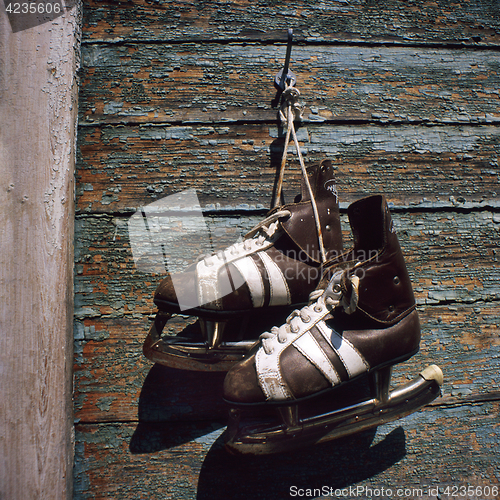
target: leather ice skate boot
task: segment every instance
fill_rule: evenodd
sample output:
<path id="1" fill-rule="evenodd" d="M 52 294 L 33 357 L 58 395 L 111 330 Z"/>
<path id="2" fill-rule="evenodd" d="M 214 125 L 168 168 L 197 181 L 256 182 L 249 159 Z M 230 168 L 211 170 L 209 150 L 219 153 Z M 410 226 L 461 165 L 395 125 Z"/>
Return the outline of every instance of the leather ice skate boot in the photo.
<path id="1" fill-rule="evenodd" d="M 228 429 L 228 448 L 243 453 L 270 453 L 341 436 L 408 414 L 438 396 L 442 375 L 438 367 L 429 368 L 408 387 L 389 393 L 390 366 L 407 360 L 419 350 L 420 326 L 409 276 L 384 196 L 374 196 L 356 202 L 349 207 L 348 214 L 354 238 L 354 248 L 331 264 L 317 289 L 311 295 L 311 304 L 291 313 L 283 325 L 263 334 L 248 356 L 229 371 L 224 381 L 224 398 L 232 407 Z M 341 386 L 364 375 L 372 379 L 373 396 L 353 406 L 342 405 Z M 265 420 L 260 428 L 255 422 L 255 413 L 271 407 L 278 408 L 280 418 L 277 422 Z M 298 414 L 305 409 L 316 408 L 317 414 Z M 248 416 L 252 423 L 247 427 Z"/>
<path id="2" fill-rule="evenodd" d="M 309 293 L 315 289 L 322 275 L 322 264 L 342 252 L 342 239 L 337 196 L 331 161 L 323 161 L 321 164 L 307 169 L 309 188 L 303 178 L 301 193 L 294 202 L 280 206 L 270 211 L 265 219 L 248 233 L 243 240 L 218 253 L 204 258 L 181 273 L 169 275 L 160 282 L 153 299 L 159 311 L 144 346 L 144 353 L 151 360 L 170 366 L 195 370 L 214 369 L 225 370 L 243 357 L 262 331 L 249 328 L 244 336 L 242 323 L 253 325 L 266 318 L 274 318 L 273 322 L 267 322 L 267 329 L 280 317 L 283 321 L 294 308 L 307 304 Z M 198 317 L 201 330 L 191 338 L 161 335 L 163 328 L 172 315 L 179 313 Z M 231 328 L 223 328 L 231 320 Z"/>

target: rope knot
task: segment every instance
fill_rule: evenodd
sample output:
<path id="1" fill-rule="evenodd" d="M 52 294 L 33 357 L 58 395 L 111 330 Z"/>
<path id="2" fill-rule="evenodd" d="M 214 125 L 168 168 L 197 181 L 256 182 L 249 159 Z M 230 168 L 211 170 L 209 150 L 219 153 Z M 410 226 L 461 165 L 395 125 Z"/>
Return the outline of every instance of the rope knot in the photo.
<path id="1" fill-rule="evenodd" d="M 306 106 L 299 102 L 300 92 L 299 90 L 291 85 L 288 85 L 285 81 L 285 89 L 281 95 L 281 108 L 279 112 L 281 123 L 283 127 L 289 127 L 289 120 L 296 121 L 301 121 L 303 117 L 302 115 Z"/>

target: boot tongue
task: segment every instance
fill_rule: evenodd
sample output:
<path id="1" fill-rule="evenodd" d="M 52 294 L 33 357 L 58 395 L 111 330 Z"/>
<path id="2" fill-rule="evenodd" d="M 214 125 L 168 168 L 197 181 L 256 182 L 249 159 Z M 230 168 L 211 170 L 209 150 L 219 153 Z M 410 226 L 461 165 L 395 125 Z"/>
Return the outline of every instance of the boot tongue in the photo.
<path id="1" fill-rule="evenodd" d="M 360 262 L 359 273 L 354 272 L 360 279 L 358 302 L 356 306 L 363 314 L 367 318 L 382 322 L 387 325 L 409 313 L 416 306 L 409 276 L 385 197 L 379 195 L 363 199 L 351 205 L 348 210 L 348 214 L 354 238 L 354 257 Z"/>
<path id="2" fill-rule="evenodd" d="M 354 239 L 354 247 L 355 251 L 362 251 L 379 250 L 383 248 L 386 242 L 387 232 L 391 230 L 391 220 L 386 201 L 384 195 L 376 195 L 358 201 L 350 205 L 348 209 L 348 215 Z"/>
<path id="3" fill-rule="evenodd" d="M 319 165 L 307 168 L 308 177 L 318 210 L 323 238 L 324 245 L 326 252 L 342 253 L 342 238 L 338 208 L 337 190 L 332 165 L 329 160 L 325 160 Z M 322 259 L 318 241 L 318 237 L 310 195 L 304 179 L 302 185 L 302 195 L 292 203 L 281 208 L 291 211 L 291 215 L 288 220 L 282 222 L 282 227 L 295 244 L 302 251 L 303 255 L 315 262 L 320 263 Z"/>
<path id="4" fill-rule="evenodd" d="M 335 179 L 332 176 L 333 170 L 332 165 L 330 160 L 325 160 L 319 165 L 310 166 L 306 170 L 311 188 L 311 189 L 315 198 L 328 191 L 336 196 L 337 192 Z M 301 194 L 295 199 L 295 203 L 310 201 L 311 197 L 305 180 L 302 176 L 301 183 Z"/>

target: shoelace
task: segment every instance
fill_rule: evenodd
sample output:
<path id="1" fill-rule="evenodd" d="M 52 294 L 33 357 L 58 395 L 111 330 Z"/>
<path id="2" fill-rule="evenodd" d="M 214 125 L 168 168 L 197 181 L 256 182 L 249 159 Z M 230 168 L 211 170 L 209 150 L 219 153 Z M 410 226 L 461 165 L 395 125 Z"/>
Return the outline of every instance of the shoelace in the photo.
<path id="1" fill-rule="evenodd" d="M 225 262 L 240 254 L 244 250 L 251 250 L 252 246 L 252 242 L 261 247 L 267 239 L 273 237 L 279 227 L 279 219 L 291 216 L 291 212 L 287 210 L 281 210 L 270 215 L 263 220 L 247 233 L 244 240 L 236 243 L 225 249 L 203 258 L 205 265 L 210 266 L 214 264 L 217 259 Z"/>
<path id="2" fill-rule="evenodd" d="M 293 85 L 288 85 L 285 81 L 285 89 L 281 95 L 282 105 L 279 113 L 283 125 L 287 129 L 284 148 L 277 186 L 274 202 L 274 206 L 277 206 L 280 200 L 285 165 L 287 153 L 290 141 L 290 134 L 292 135 L 296 150 L 296 153 L 301 167 L 302 175 L 308 191 L 313 212 L 321 258 L 323 263 L 326 262 L 327 258 L 323 238 L 319 214 L 313 190 L 310 184 L 308 176 L 298 140 L 294 124 L 294 120 L 301 120 L 302 105 L 297 101 L 300 93 Z"/>
<path id="3" fill-rule="evenodd" d="M 301 323 L 304 324 L 311 322 L 311 313 L 321 314 L 325 308 L 329 311 L 341 304 L 347 314 L 352 314 L 356 309 L 359 296 L 358 290 L 359 284 L 359 277 L 355 276 L 347 277 L 352 287 L 349 300 L 342 291 L 339 283 L 336 283 L 331 290 L 327 289 L 318 289 L 313 291 L 309 296 L 309 300 L 314 303 L 308 305 L 299 310 L 294 310 L 289 316 L 284 324 L 279 327 L 273 327 L 270 332 L 265 332 L 260 336 L 261 344 L 266 354 L 272 354 L 274 348 L 272 341 L 276 337 L 279 343 L 287 342 L 289 335 L 296 335 L 300 330 Z"/>

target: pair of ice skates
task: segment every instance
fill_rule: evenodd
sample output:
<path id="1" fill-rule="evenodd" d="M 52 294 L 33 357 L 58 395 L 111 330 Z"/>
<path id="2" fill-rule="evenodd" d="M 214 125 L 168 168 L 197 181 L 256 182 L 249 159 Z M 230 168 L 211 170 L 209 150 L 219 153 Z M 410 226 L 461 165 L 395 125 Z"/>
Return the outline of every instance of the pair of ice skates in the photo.
<path id="1" fill-rule="evenodd" d="M 199 261 L 181 274 L 167 276 L 159 285 L 153 300 L 160 309 L 144 345 L 144 353 L 150 360 L 178 368 L 228 370 L 224 384 L 224 397 L 231 407 L 225 444 L 235 452 L 258 454 L 284 451 L 357 432 L 405 416 L 432 401 L 440 392 L 442 373 L 437 366 L 428 367 L 414 380 L 389 392 L 391 367 L 412 357 L 419 349 L 420 327 L 410 280 L 385 197 L 372 196 L 353 203 L 347 210 L 354 241 L 353 247 L 344 253 L 336 187 L 331 163 L 326 161 L 309 169 L 302 185 L 302 193 L 294 202 L 276 208 L 239 243 Z M 191 337 L 162 335 L 165 324 L 177 312 L 199 316 L 200 330 Z M 359 398 L 352 386 L 368 382 L 368 394 Z M 257 338 L 254 323 L 275 325 Z"/>

